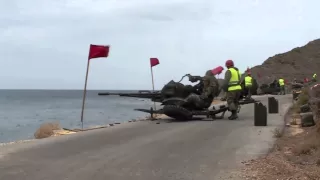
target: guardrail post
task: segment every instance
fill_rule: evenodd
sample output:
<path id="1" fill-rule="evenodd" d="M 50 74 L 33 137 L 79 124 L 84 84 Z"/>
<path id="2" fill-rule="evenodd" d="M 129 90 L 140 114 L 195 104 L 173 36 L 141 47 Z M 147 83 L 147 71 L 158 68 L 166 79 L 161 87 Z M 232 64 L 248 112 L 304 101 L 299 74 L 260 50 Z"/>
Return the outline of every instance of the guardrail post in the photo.
<path id="1" fill-rule="evenodd" d="M 258 103 L 254 103 L 254 126 L 267 126 L 267 107 L 261 103 L 259 101 Z"/>
<path id="2" fill-rule="evenodd" d="M 268 108 L 269 114 L 275 114 L 279 113 L 279 104 L 278 100 L 273 97 L 269 97 L 268 100 Z"/>

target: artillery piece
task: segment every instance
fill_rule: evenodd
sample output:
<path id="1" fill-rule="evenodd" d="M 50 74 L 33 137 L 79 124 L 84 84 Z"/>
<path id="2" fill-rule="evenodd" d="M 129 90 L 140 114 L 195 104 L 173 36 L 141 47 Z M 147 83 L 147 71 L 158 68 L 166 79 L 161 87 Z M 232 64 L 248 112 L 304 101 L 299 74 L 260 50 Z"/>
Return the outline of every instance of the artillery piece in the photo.
<path id="1" fill-rule="evenodd" d="M 111 95 L 117 95 L 129 97 L 148 98 L 155 102 L 160 102 L 163 107 L 162 109 L 156 110 L 152 108 L 148 109 L 135 109 L 133 110 L 149 113 L 153 118 L 153 114 L 164 114 L 168 116 L 177 120 L 192 120 L 193 116 L 200 115 L 205 116 L 209 118 L 216 119 L 223 119 L 225 112 L 229 110 L 228 106 L 222 105 L 217 109 L 215 107 L 209 108 L 211 105 L 211 101 L 208 107 L 199 108 L 193 101 L 189 101 L 187 98 L 191 93 L 198 95 L 202 93 L 204 86 L 203 78 L 199 76 L 194 76 L 187 74 L 182 77 L 180 81 L 176 82 L 172 80 L 165 85 L 160 92 L 139 93 L 125 94 L 108 94 Z M 218 96 L 220 92 L 219 84 L 215 77 L 210 75 L 211 80 L 215 82 L 216 86 L 214 92 L 214 97 Z M 199 82 L 193 86 L 189 85 L 185 85 L 180 82 L 187 76 L 191 82 Z M 240 101 L 240 105 L 247 104 L 256 102 L 253 100 L 248 100 L 244 101 Z M 221 113 L 218 117 L 217 115 Z"/>
<path id="2" fill-rule="evenodd" d="M 202 77 L 198 76 L 192 76 L 189 74 L 183 76 L 180 81 L 176 82 L 172 81 L 165 85 L 161 91 L 163 99 L 161 104 L 164 108 L 157 110 L 152 109 L 154 108 L 146 109 L 134 109 L 137 111 L 145 112 L 150 114 L 153 119 L 153 114 L 164 114 L 168 116 L 177 120 L 189 120 L 198 115 L 205 116 L 208 118 L 217 119 L 223 119 L 225 112 L 229 110 L 228 106 L 222 105 L 217 109 L 213 106 L 210 109 L 211 103 L 207 106 L 200 108 L 192 101 L 188 101 L 187 97 L 192 93 L 199 95 L 201 94 L 204 86 Z M 211 76 L 212 80 L 216 84 L 214 92 L 214 97 L 217 97 L 220 93 L 219 83 L 214 76 Z M 200 81 L 197 85 L 193 86 L 189 85 L 184 85 L 180 83 L 184 77 L 189 77 L 189 81 L 193 82 Z M 254 103 L 254 100 L 241 101 L 240 104 L 245 104 Z M 216 115 L 221 114 L 218 116 Z"/>
<path id="3" fill-rule="evenodd" d="M 278 82 L 276 81 L 278 80 L 274 80 L 272 83 L 268 84 L 263 84 L 260 86 L 261 94 L 269 94 L 278 95 L 276 94 L 280 93 L 280 86 Z"/>

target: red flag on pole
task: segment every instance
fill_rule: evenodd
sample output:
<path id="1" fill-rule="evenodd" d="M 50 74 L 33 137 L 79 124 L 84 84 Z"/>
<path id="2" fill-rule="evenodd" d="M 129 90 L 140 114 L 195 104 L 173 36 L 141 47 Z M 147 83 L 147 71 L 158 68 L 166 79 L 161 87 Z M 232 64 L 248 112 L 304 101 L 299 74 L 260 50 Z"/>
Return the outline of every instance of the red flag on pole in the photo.
<path id="1" fill-rule="evenodd" d="M 85 81 L 83 97 L 82 107 L 81 116 L 82 130 L 83 128 L 83 124 L 84 110 L 86 95 L 87 83 L 89 70 L 90 60 L 91 59 L 95 58 L 108 57 L 109 53 L 109 50 L 110 46 L 98 45 L 96 45 L 90 44 L 89 55 L 88 54 L 87 68 L 86 72 Z"/>
<path id="2" fill-rule="evenodd" d="M 158 58 L 150 58 L 150 66 L 152 67 L 157 65 L 160 64 Z"/>
<path id="3" fill-rule="evenodd" d="M 89 54 L 89 58 L 88 58 L 89 60 L 94 58 L 107 57 L 108 57 L 109 53 L 109 48 L 111 47 L 107 46 L 99 45 L 95 45 L 91 44 L 90 47 Z"/>
<path id="4" fill-rule="evenodd" d="M 155 90 L 154 87 L 154 82 L 153 71 L 153 67 L 161 63 L 159 62 L 158 58 L 150 58 L 150 64 L 151 74 L 152 82 L 153 94 Z M 154 101 L 154 110 L 156 110 L 156 105 Z"/>

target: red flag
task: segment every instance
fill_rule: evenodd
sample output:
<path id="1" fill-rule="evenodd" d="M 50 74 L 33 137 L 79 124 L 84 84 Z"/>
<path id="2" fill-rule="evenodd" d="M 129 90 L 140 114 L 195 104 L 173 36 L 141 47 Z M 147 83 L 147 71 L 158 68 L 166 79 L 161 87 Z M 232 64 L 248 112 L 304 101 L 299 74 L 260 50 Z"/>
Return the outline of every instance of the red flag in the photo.
<path id="1" fill-rule="evenodd" d="M 150 63 L 151 67 L 156 66 L 156 65 L 160 64 L 158 59 L 156 58 L 150 58 Z"/>
<path id="2" fill-rule="evenodd" d="M 211 70 L 212 74 L 214 75 L 221 74 L 224 69 L 222 66 L 219 66 Z"/>
<path id="3" fill-rule="evenodd" d="M 94 58 L 107 57 L 108 57 L 109 53 L 109 50 L 110 46 L 96 45 L 90 44 L 89 56 L 89 60 Z"/>

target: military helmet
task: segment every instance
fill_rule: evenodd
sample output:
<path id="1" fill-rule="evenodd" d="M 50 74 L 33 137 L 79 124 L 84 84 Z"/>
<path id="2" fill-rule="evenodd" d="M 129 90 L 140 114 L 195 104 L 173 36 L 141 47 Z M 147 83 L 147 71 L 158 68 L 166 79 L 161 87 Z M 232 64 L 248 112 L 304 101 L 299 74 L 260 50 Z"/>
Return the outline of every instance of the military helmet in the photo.
<path id="1" fill-rule="evenodd" d="M 230 67 L 234 66 L 234 62 L 231 60 L 227 60 L 225 64 L 226 67 Z"/>

